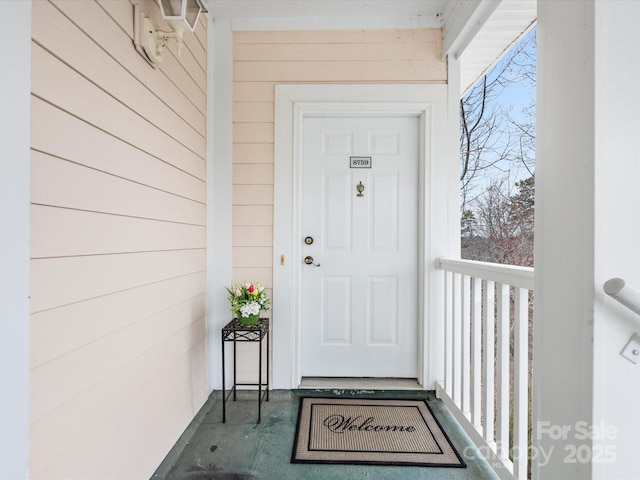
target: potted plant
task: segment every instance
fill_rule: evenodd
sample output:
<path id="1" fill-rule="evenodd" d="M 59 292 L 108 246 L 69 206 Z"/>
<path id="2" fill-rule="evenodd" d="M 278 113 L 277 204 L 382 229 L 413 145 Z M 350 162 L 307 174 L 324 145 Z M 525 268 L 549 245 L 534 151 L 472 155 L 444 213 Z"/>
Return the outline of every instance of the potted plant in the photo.
<path id="1" fill-rule="evenodd" d="M 265 288 L 258 283 L 239 282 L 234 284 L 231 288 L 226 288 L 229 294 L 228 299 L 231 306 L 231 312 L 237 315 L 238 322 L 244 326 L 248 326 L 257 324 L 259 320 L 259 313 L 262 311 L 267 311 L 269 308 L 270 301 L 266 295 Z"/>

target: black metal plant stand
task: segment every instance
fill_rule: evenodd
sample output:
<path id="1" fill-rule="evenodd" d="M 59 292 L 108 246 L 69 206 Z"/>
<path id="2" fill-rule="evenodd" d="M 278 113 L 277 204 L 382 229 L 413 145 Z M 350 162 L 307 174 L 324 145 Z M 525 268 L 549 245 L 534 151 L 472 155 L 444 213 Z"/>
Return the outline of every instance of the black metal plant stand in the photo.
<path id="1" fill-rule="evenodd" d="M 236 401 L 236 392 L 238 386 L 258 386 L 258 418 L 257 423 L 261 422 L 261 405 L 263 400 L 269 401 L 269 356 L 268 352 L 269 324 L 269 318 L 260 318 L 256 325 L 248 326 L 243 326 L 235 318 L 222 328 L 222 398 L 223 402 L 222 411 L 222 422 L 226 423 L 226 402 L 229 396 L 233 393 L 233 400 Z M 259 342 L 258 355 L 258 383 L 237 383 L 236 374 L 236 348 L 237 342 Z M 233 386 L 227 396 L 225 393 L 225 342 L 233 342 Z M 262 374 L 262 363 L 263 339 L 266 339 L 267 351 L 267 370 L 266 381 L 263 383 Z M 262 389 L 263 385 L 265 389 L 263 393 Z"/>

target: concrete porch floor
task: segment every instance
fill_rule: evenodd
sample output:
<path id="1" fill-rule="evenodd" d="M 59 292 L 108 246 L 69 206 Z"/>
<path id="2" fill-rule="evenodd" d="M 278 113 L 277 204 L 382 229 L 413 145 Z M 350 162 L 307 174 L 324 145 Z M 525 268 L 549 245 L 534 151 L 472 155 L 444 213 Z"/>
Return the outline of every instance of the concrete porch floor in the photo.
<path id="1" fill-rule="evenodd" d="M 213 392 L 208 400 L 154 474 L 151 480 L 273 480 L 368 479 L 375 480 L 398 479 L 478 480 L 498 478 L 471 443 L 442 402 L 436 398 L 433 392 L 418 391 L 360 390 L 271 390 L 269 401 L 262 404 L 262 422 L 257 425 L 257 391 L 240 391 L 236 402 L 229 400 L 226 408 L 227 422 L 222 424 L 222 404 L 220 391 Z M 436 417 L 468 467 L 464 468 L 413 467 L 352 465 L 291 464 L 291 456 L 297 420 L 300 396 L 339 396 L 345 397 L 426 399 Z"/>

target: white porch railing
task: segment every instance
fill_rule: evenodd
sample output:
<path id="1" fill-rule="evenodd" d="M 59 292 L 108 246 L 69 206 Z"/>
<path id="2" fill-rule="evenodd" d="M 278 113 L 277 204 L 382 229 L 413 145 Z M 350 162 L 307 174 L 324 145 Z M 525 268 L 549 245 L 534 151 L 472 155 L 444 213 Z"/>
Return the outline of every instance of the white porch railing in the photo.
<path id="1" fill-rule="evenodd" d="M 443 382 L 437 382 L 436 391 L 501 479 L 527 480 L 528 457 L 530 357 L 529 353 L 530 315 L 529 301 L 533 288 L 534 269 L 473 261 L 437 259 L 437 268 L 444 271 L 445 293 L 445 373 Z"/>

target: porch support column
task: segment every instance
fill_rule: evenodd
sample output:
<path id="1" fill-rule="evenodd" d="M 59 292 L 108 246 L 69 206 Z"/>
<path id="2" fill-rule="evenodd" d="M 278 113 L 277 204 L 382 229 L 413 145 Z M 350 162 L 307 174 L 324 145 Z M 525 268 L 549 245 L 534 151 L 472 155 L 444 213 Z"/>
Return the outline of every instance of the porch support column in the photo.
<path id="1" fill-rule="evenodd" d="M 640 442 L 640 408 L 640 368 L 618 355 L 633 332 L 640 331 L 638 316 L 606 297 L 601 287 L 608 278 L 621 276 L 630 284 L 640 288 L 639 224 L 638 219 L 640 164 L 639 158 L 640 98 L 636 89 L 640 81 L 637 48 L 639 44 L 640 4 L 622 1 L 559 0 L 538 2 L 538 40 L 536 193 L 535 300 L 533 479 L 637 479 L 640 463 L 637 447 Z"/>
<path id="2" fill-rule="evenodd" d="M 427 229 L 428 241 L 431 248 L 431 256 L 425 269 L 428 274 L 424 296 L 427 300 L 425 318 L 426 334 L 424 338 L 423 361 L 425 376 L 422 383 L 426 389 L 433 390 L 436 382 L 444 380 L 445 337 L 444 322 L 434 319 L 444 319 L 445 313 L 444 299 L 445 295 L 442 271 L 436 269 L 434 258 L 460 258 L 460 206 L 459 183 L 459 163 L 460 149 L 459 136 L 460 114 L 460 60 L 453 55 L 448 55 L 447 105 L 447 137 L 442 156 L 434 159 L 434 164 L 429 177 L 439 179 L 428 186 L 431 224 Z"/>
<path id="3" fill-rule="evenodd" d="M 0 479 L 28 479 L 29 441 L 29 277 L 30 253 L 29 249 L 30 221 L 30 98 L 31 72 L 31 1 L 12 1 L 2 2 L 3 12 L 11 21 L 5 22 L 0 32 L 3 66 L 0 71 L 0 143 L 2 150 L 0 165 L 0 219 L 2 223 L 0 237 L 0 378 L 2 382 L 2 394 L 0 398 Z"/>
<path id="4" fill-rule="evenodd" d="M 595 110 L 594 59 L 595 31 L 593 2 L 580 0 L 538 1 L 538 31 L 536 187 L 534 362 L 534 442 L 538 450 L 552 453 L 546 466 L 535 462 L 534 479 L 592 479 L 591 462 L 566 462 L 566 447 L 571 444 L 577 449 L 591 449 L 591 440 L 575 438 L 575 425 L 582 421 L 591 424 L 593 412 L 594 369 L 593 324 L 594 282 L 594 184 L 595 150 L 594 128 Z M 569 429 L 567 434 L 551 435 L 551 428 Z"/>

